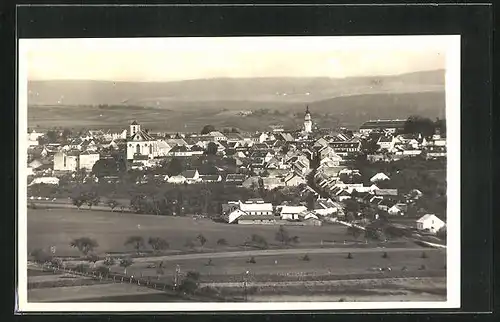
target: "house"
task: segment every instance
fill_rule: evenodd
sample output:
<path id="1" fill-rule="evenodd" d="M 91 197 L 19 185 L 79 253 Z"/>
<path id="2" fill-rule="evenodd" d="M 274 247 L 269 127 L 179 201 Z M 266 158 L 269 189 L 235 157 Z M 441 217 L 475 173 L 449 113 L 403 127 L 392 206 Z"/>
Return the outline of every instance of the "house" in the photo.
<path id="1" fill-rule="evenodd" d="M 247 177 L 245 174 L 227 174 L 225 181 L 228 184 L 230 184 L 239 186 L 243 184 Z"/>
<path id="2" fill-rule="evenodd" d="M 59 185 L 59 178 L 55 177 L 37 177 L 28 185 L 30 186 L 36 184 L 44 184 L 55 185 Z"/>
<path id="3" fill-rule="evenodd" d="M 390 178 L 385 174 L 381 172 L 376 174 L 370 179 L 370 182 L 374 183 L 382 181 L 390 180 Z"/>
<path id="4" fill-rule="evenodd" d="M 257 143 L 261 143 L 265 142 L 268 138 L 268 135 L 265 133 L 255 133 L 251 138 L 253 142 Z"/>
<path id="5" fill-rule="evenodd" d="M 279 206 L 279 209 L 278 207 L 280 213 L 281 219 L 286 220 L 299 220 L 299 214 L 308 210 L 305 206 Z"/>
<path id="6" fill-rule="evenodd" d="M 256 176 L 255 176 L 247 178 L 241 185 L 245 188 L 250 189 L 256 189 L 260 187 L 260 182 L 259 184 L 260 177 Z"/>
<path id="7" fill-rule="evenodd" d="M 376 189 L 378 190 L 374 190 L 374 192 L 375 196 L 388 197 L 394 197 L 398 196 L 398 189 Z"/>
<path id="8" fill-rule="evenodd" d="M 298 186 L 302 184 L 306 184 L 306 180 L 302 177 L 292 173 L 286 177 L 285 176 L 284 182 L 286 186 L 294 186 L 292 187 Z"/>
<path id="9" fill-rule="evenodd" d="M 427 214 L 418 219 L 417 222 L 417 230 L 424 231 L 428 231 L 434 234 L 435 234 L 442 228 L 446 226 L 445 222 L 438 218 L 436 215 L 432 214 Z"/>
<path id="10" fill-rule="evenodd" d="M 392 136 L 388 135 L 384 135 L 380 136 L 377 142 L 378 147 L 379 145 L 379 150 L 384 150 L 391 151 L 394 146 L 395 142 Z"/>
<path id="11" fill-rule="evenodd" d="M 54 170 L 57 171 L 68 171 L 73 172 L 79 169 L 79 152 L 77 151 L 69 151 L 67 152 L 59 152 L 54 155 Z"/>
<path id="12" fill-rule="evenodd" d="M 342 155 L 346 155 L 349 153 L 353 153 L 361 151 L 361 142 L 358 138 L 353 138 L 353 139 L 346 141 L 335 141 L 330 143 L 330 147 L 332 147 L 335 152 L 336 153 Z"/>
<path id="13" fill-rule="evenodd" d="M 417 200 L 423 196 L 423 194 L 420 190 L 416 189 L 413 189 L 408 193 L 407 198 L 409 200 L 413 200 L 413 201 Z"/>
<path id="14" fill-rule="evenodd" d="M 168 153 L 168 155 L 178 157 L 187 157 L 192 155 L 191 149 L 188 147 L 184 145 L 176 145 L 178 146 L 174 146 Z"/>
<path id="15" fill-rule="evenodd" d="M 239 209 L 249 215 L 273 215 L 273 205 L 270 203 L 266 203 L 261 199 L 250 199 L 244 202 L 239 201 Z"/>
<path id="16" fill-rule="evenodd" d="M 84 169 L 90 171 L 91 171 L 94 165 L 100 158 L 100 154 L 96 152 L 86 151 L 79 154 L 79 169 Z"/>
<path id="17" fill-rule="evenodd" d="M 172 176 L 168 178 L 167 182 L 173 184 L 182 184 L 186 183 L 186 178 L 184 176 L 180 175 L 175 175 L 177 176 Z"/>
<path id="18" fill-rule="evenodd" d="M 396 131 L 404 129 L 405 124 L 407 120 L 396 119 L 394 120 L 371 120 L 366 122 L 360 127 L 359 132 L 362 134 L 369 134 L 374 131 L 381 130 L 388 133 L 395 133 Z"/>
<path id="19" fill-rule="evenodd" d="M 205 183 L 205 182 L 209 183 L 208 182 L 212 183 L 215 182 L 220 182 L 222 181 L 222 177 L 219 175 L 200 175 L 201 182 Z"/>
<path id="20" fill-rule="evenodd" d="M 285 186 L 285 181 L 284 183 L 283 179 L 275 177 L 265 177 L 263 178 L 262 179 L 262 183 L 263 189 L 268 190 L 272 190 L 276 188 L 280 188 Z"/>
<path id="21" fill-rule="evenodd" d="M 387 210 L 387 212 L 391 215 L 404 215 L 408 208 L 406 204 L 396 204 Z"/>
<path id="22" fill-rule="evenodd" d="M 225 135 L 218 131 L 213 131 L 209 133 L 208 134 L 207 136 L 211 137 L 213 140 L 217 142 L 222 141 L 227 141 L 227 137 Z"/>
<path id="23" fill-rule="evenodd" d="M 182 176 L 186 179 L 186 183 L 190 184 L 199 183 L 201 180 L 198 170 L 187 170 L 182 173 Z"/>
<path id="24" fill-rule="evenodd" d="M 242 216 L 248 215 L 246 213 L 239 209 L 235 209 L 231 211 L 228 216 L 228 223 L 233 223 L 237 222 L 238 221 L 236 220 Z"/>

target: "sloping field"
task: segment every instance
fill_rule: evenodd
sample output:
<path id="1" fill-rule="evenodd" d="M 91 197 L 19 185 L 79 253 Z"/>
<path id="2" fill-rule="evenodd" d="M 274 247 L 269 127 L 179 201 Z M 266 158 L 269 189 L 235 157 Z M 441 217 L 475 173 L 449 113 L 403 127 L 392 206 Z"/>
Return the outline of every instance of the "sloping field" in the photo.
<path id="1" fill-rule="evenodd" d="M 232 225 L 205 220 L 196 220 L 186 217 L 170 217 L 107 212 L 79 211 L 75 209 L 29 209 L 27 213 L 28 229 L 28 250 L 56 246 L 57 256 L 64 256 L 79 255 L 77 250 L 68 246 L 73 239 L 85 236 L 96 239 L 99 244 L 96 253 L 132 251 L 123 245 L 129 236 L 137 235 L 142 236 L 147 240 L 151 236 L 166 238 L 172 250 L 178 249 L 187 250 L 185 243 L 189 239 L 199 246 L 196 238 L 201 232 L 208 240 L 202 250 L 206 251 L 217 249 L 217 240 L 224 237 L 230 246 L 239 246 L 253 234 L 258 234 L 264 237 L 270 244 L 275 243 L 275 234 L 278 230 L 278 226 L 252 225 Z M 299 236 L 301 244 L 320 245 L 322 240 L 339 241 L 352 238 L 347 235 L 345 227 L 334 225 L 328 225 L 319 227 L 308 226 L 286 227 L 291 236 Z"/>

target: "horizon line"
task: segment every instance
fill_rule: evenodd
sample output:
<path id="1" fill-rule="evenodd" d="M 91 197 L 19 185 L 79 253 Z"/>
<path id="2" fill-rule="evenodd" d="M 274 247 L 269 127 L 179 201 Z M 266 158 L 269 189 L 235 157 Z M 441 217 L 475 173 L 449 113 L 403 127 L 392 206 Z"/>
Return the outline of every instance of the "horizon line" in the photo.
<path id="1" fill-rule="evenodd" d="M 381 74 L 359 75 L 340 77 L 316 76 L 271 76 L 241 77 L 223 77 L 201 78 L 172 79 L 170 80 L 121 80 L 99 79 L 90 79 L 86 78 L 76 79 L 69 78 L 41 79 L 27 79 L 28 82 L 68 82 L 82 81 L 95 82 L 129 83 L 169 83 L 178 82 L 195 81 L 220 80 L 224 79 L 228 80 L 259 79 L 280 79 L 284 78 L 293 79 L 321 79 L 340 80 L 356 78 L 383 77 L 393 77 L 419 73 L 446 71 L 446 68 L 439 68 L 435 69 L 429 69 L 393 74 Z"/>

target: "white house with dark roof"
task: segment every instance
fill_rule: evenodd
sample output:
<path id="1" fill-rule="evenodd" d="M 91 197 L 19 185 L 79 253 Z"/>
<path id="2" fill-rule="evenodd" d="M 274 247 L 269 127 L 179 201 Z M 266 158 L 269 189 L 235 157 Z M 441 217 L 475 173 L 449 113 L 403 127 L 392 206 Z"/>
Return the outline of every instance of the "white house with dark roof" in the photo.
<path id="1" fill-rule="evenodd" d="M 265 202 L 261 199 L 251 199 L 244 202 L 239 201 L 239 209 L 249 215 L 273 215 L 273 206 L 271 203 L 267 203 Z"/>
<path id="2" fill-rule="evenodd" d="M 432 214 L 426 214 L 417 220 L 417 230 L 424 231 L 428 231 L 435 234 L 436 233 L 442 228 L 446 226 L 445 222 L 438 218 L 436 215 Z"/>
<path id="3" fill-rule="evenodd" d="M 382 181 L 390 180 L 390 178 L 385 174 L 381 172 L 380 172 L 376 174 L 370 179 L 370 182 L 374 183 Z"/>

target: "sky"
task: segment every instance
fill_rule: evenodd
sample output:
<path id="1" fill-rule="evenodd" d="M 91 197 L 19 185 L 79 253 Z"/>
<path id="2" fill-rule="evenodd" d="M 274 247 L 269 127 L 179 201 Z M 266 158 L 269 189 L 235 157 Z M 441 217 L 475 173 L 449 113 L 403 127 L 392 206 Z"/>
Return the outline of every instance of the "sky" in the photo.
<path id="1" fill-rule="evenodd" d="M 28 80 L 59 80 L 64 79 L 126 81 L 169 81 L 223 77 L 326 77 L 339 78 L 355 76 L 380 75 L 390 75 L 427 70 L 444 69 L 446 65 L 446 54 L 450 46 L 451 36 L 389 36 L 345 37 L 242 37 L 220 38 L 133 38 L 91 39 L 20 39 L 20 59 L 27 59 Z"/>

